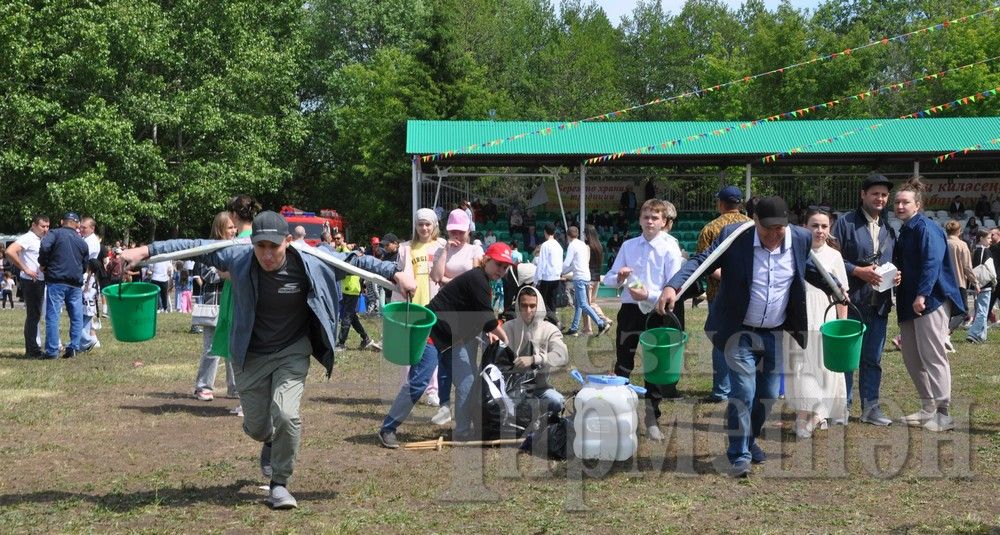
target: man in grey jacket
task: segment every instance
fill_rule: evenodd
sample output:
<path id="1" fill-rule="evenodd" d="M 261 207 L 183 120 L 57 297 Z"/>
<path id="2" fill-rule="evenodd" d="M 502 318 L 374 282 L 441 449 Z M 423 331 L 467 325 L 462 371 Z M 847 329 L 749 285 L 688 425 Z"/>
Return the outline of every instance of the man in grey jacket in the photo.
<path id="1" fill-rule="evenodd" d="M 255 217 L 252 225 L 251 246 L 233 246 L 196 258 L 200 262 L 230 273 L 233 291 L 232 327 L 230 345 L 236 383 L 245 415 L 243 429 L 250 437 L 263 443 L 260 461 L 262 473 L 271 480 L 268 503 L 275 509 L 297 508 L 297 502 L 287 489 L 301 437 L 300 405 L 311 354 L 324 365 L 329 376 L 333 367 L 339 297 L 336 280 L 344 275 L 317 258 L 290 247 L 292 241 L 286 221 L 277 212 L 265 211 Z M 131 265 L 152 255 L 178 251 L 210 243 L 206 240 L 169 240 L 122 252 L 122 258 Z M 353 265 L 397 281 L 406 291 L 413 288 L 406 275 L 397 272 L 395 263 L 379 261 L 370 256 L 352 254 L 338 256 Z"/>

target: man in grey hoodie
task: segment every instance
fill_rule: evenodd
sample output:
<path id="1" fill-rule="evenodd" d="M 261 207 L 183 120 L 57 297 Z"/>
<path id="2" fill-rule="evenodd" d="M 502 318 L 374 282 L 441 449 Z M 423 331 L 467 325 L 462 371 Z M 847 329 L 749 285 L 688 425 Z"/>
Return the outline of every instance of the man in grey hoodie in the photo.
<path id="1" fill-rule="evenodd" d="M 545 303 L 537 289 L 531 286 L 525 286 L 518 292 L 516 300 L 517 312 L 516 318 L 502 325 L 512 349 L 518 357 L 514 360 L 515 367 L 522 369 L 537 367 L 541 373 L 537 374 L 535 395 L 539 398 L 546 400 L 550 411 L 558 412 L 562 409 L 565 399 L 548 381 L 548 376 L 551 371 L 564 367 L 568 361 L 568 349 L 559 328 L 545 320 L 546 312 Z"/>

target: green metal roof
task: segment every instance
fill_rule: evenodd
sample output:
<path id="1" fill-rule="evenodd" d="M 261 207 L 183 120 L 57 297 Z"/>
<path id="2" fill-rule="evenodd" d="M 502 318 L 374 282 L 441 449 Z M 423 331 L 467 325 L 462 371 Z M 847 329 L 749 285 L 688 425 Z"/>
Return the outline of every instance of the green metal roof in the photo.
<path id="1" fill-rule="evenodd" d="M 911 161 L 916 158 L 926 158 L 984 143 L 983 148 L 960 159 L 997 160 L 1000 156 L 1000 143 L 990 145 L 989 141 L 1000 136 L 1000 117 L 975 118 L 868 119 L 860 120 L 787 120 L 758 124 L 750 128 L 740 128 L 743 122 L 645 122 L 633 121 L 576 123 L 572 128 L 560 128 L 565 122 L 442 121 L 410 120 L 407 124 L 406 151 L 412 155 L 426 155 L 456 151 L 440 162 L 472 165 L 525 164 L 577 164 L 591 157 L 655 146 L 654 150 L 640 155 L 630 154 L 610 163 L 638 165 L 673 163 L 756 163 L 762 157 L 853 131 L 857 132 L 834 142 L 815 145 L 792 157 L 779 159 L 777 163 L 806 163 Z M 552 133 L 531 135 L 482 148 L 486 142 L 550 128 Z M 659 144 L 682 139 L 679 144 L 663 148 Z M 710 135 L 714 130 L 734 129 L 722 135 Z M 710 134 L 694 141 L 686 139 L 700 134 Z M 470 152 L 466 148 L 474 144 L 481 145 Z"/>

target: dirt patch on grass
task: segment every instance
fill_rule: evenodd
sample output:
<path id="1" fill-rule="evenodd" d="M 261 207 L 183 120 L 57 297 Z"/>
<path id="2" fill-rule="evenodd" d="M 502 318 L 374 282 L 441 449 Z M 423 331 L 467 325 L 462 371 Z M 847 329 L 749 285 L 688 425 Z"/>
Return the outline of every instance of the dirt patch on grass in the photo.
<path id="1" fill-rule="evenodd" d="M 400 373 L 372 352 L 346 352 L 329 382 L 318 365 L 312 368 L 303 405 L 304 438 L 291 487 L 301 506 L 293 512 L 272 512 L 262 504 L 265 480 L 257 468 L 258 445 L 242 434 L 241 419 L 228 413 L 237 400 L 196 401 L 191 394 L 201 337 L 181 333 L 185 319 L 178 315 L 163 315 L 166 333 L 145 344 L 115 344 L 52 368 L 21 359 L 3 359 L 0 374 L 0 423 L 4 428 L 0 449 L 18 467 L 0 481 L 0 525 L 12 532 L 140 531 L 155 532 L 324 532 L 451 533 L 468 530 L 487 533 L 642 532 L 718 532 L 763 533 L 812 532 L 987 533 L 1000 523 L 1000 412 L 994 375 L 980 374 L 994 364 L 997 342 L 961 348 L 955 359 L 955 412 L 961 428 L 939 436 L 899 426 L 881 428 L 855 423 L 821 432 L 811 441 L 797 441 L 790 430 L 791 412 L 779 402 L 761 442 L 771 458 L 746 481 L 725 476 L 723 404 L 701 405 L 693 401 L 709 389 L 704 357 L 690 355 L 681 390 L 687 398 L 667 405 L 661 423 L 668 440 L 661 444 L 641 439 L 638 456 L 623 463 L 552 462 L 506 449 L 447 449 L 441 452 L 389 451 L 378 446 L 375 432 L 399 384 Z M 913 390 L 896 353 L 886 353 L 883 394 L 889 414 L 897 417 L 915 408 Z M 608 370 L 614 359 L 610 339 L 570 339 L 575 361 L 582 369 Z M 425 440 L 449 433 L 428 422 L 435 409 L 420 405 L 398 433 L 402 441 Z M 0 345 L 16 346 L 21 324 L 0 318 Z M 568 378 L 558 377 L 555 384 L 568 395 L 577 389 Z M 704 318 L 697 309 L 688 317 L 692 325 Z M 147 363 L 142 369 L 130 366 L 136 358 Z"/>

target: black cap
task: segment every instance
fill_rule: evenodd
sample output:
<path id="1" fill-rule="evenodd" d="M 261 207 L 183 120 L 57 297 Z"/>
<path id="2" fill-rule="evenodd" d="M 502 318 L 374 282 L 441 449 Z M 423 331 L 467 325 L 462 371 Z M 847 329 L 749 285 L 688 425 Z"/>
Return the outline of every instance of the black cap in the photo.
<path id="1" fill-rule="evenodd" d="M 389 243 L 398 243 L 399 241 L 398 237 L 395 234 L 391 233 L 386 233 L 381 239 L 382 244 Z"/>
<path id="2" fill-rule="evenodd" d="M 289 234 L 289 229 L 287 221 L 280 215 L 272 211 L 262 211 L 253 219 L 251 241 L 255 244 L 261 241 L 268 241 L 279 245 L 284 242 Z"/>
<path id="3" fill-rule="evenodd" d="M 884 176 L 880 174 L 872 174 L 865 178 L 861 185 L 861 189 L 865 191 L 871 187 L 877 185 L 883 185 L 892 190 L 893 184 L 889 179 Z"/>
<path id="4" fill-rule="evenodd" d="M 754 209 L 755 216 L 762 226 L 766 227 L 777 225 L 788 226 L 788 209 L 786 203 L 781 197 L 773 196 L 760 198 Z"/>

